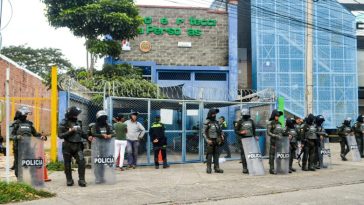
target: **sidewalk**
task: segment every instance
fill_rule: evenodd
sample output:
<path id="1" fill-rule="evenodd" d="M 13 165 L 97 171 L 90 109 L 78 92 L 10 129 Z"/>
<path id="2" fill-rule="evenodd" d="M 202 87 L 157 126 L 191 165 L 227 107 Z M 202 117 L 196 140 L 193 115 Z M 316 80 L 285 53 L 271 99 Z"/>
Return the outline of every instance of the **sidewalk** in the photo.
<path id="1" fill-rule="evenodd" d="M 209 175 L 205 173 L 205 165 L 201 163 L 180 165 L 173 165 L 168 169 L 162 169 L 156 170 L 152 167 L 139 167 L 134 170 L 130 170 L 122 172 L 117 171 L 117 184 L 113 185 L 95 185 L 93 182 L 93 175 L 88 169 L 86 178 L 89 185 L 85 188 L 81 188 L 77 186 L 67 187 L 65 183 L 65 177 L 63 172 L 56 172 L 49 174 L 53 182 L 46 183 L 46 189 L 57 194 L 56 198 L 20 203 L 23 204 L 86 204 L 88 205 L 99 204 L 179 204 L 205 202 L 209 205 L 209 202 L 223 200 L 281 193 L 287 193 L 302 190 L 320 189 L 324 188 L 337 187 L 345 185 L 352 185 L 364 183 L 364 161 L 359 163 L 349 162 L 342 162 L 339 158 L 339 144 L 332 144 L 333 162 L 333 169 L 322 169 L 315 172 L 303 172 L 299 170 L 295 173 L 287 175 L 268 175 L 257 177 L 253 177 L 241 174 L 242 168 L 238 161 L 232 161 L 224 163 L 220 166 L 225 170 L 224 174 L 214 174 Z M 268 161 L 264 159 L 266 171 L 268 169 Z M 75 181 L 77 181 L 77 172 L 73 172 Z M 294 167 L 298 168 L 296 161 Z"/>

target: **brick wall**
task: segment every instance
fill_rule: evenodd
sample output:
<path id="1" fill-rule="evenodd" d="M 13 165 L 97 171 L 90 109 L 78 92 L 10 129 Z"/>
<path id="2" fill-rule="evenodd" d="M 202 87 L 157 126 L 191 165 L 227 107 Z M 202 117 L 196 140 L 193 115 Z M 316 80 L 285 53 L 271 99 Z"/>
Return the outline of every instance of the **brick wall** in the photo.
<path id="1" fill-rule="evenodd" d="M 5 95 L 5 90 L 6 68 L 10 65 L 10 97 L 31 98 L 35 98 L 38 91 L 38 97 L 46 98 L 50 98 L 50 92 L 47 88 L 42 82 L 42 80 L 31 72 L 24 69 L 17 65 L 9 59 L 5 58 L 7 57 L 0 56 L 0 107 L 2 107 L 2 114 L 5 109 L 5 103 L 4 99 Z M 42 132 L 42 131 L 46 134 L 50 134 L 50 100 L 40 101 L 38 106 L 40 110 L 38 120 L 39 118 L 40 126 L 38 131 Z M 34 113 L 35 100 L 29 99 L 21 99 L 17 100 L 11 101 L 11 105 L 15 105 L 15 110 L 21 106 L 25 105 L 29 106 L 33 113 Z M 2 120 L 1 125 L 1 132 L 4 137 L 5 135 L 5 114 L 0 119 Z M 35 114 L 29 116 L 29 120 L 35 121 Z M 11 106 L 10 111 L 14 110 Z"/>
<path id="2" fill-rule="evenodd" d="M 167 65 L 190 65 L 213 66 L 226 66 L 228 63 L 228 15 L 224 12 L 213 12 L 207 9 L 195 8 L 161 7 L 145 6 L 139 6 L 141 16 L 146 17 L 152 17 L 153 22 L 150 25 L 160 28 L 181 28 L 181 35 L 169 35 L 167 31 L 162 35 L 157 35 L 153 32 L 149 34 L 145 34 L 147 25 L 140 26 L 144 29 L 144 34 L 141 34 L 133 40 L 130 41 L 131 47 L 131 51 L 123 51 L 120 57 L 125 61 L 154 61 L 158 64 Z M 191 26 L 189 20 L 191 16 L 197 19 L 209 19 L 216 20 L 216 26 Z M 152 50 L 147 53 L 140 52 L 139 45 L 141 41 L 147 41 L 151 42 Z M 189 36 L 187 32 L 190 28 L 201 30 L 201 36 Z M 181 48 L 177 46 L 179 42 L 192 42 L 192 48 Z M 165 16 L 168 20 L 168 25 L 162 25 L 159 20 Z M 184 19 L 184 23 L 177 25 L 175 20 L 178 18 Z"/>

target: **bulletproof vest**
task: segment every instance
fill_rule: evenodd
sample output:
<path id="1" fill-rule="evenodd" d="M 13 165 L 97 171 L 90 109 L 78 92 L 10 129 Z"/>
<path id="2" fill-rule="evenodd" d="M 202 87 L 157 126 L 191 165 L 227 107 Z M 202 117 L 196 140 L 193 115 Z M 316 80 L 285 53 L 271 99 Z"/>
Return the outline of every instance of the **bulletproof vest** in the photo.
<path id="1" fill-rule="evenodd" d="M 221 129 L 220 126 L 217 121 L 209 121 L 208 124 L 208 132 L 207 130 L 208 137 L 214 139 L 212 138 L 217 138 L 219 137 L 221 133 Z"/>
<path id="2" fill-rule="evenodd" d="M 284 131 L 283 126 L 282 128 L 281 124 L 277 123 L 275 126 L 275 130 L 274 128 L 273 133 L 278 135 L 282 135 Z"/>
<path id="3" fill-rule="evenodd" d="M 288 135 L 291 135 L 292 137 L 291 142 L 297 142 L 297 137 L 298 135 L 295 129 L 289 129 L 288 131 Z"/>
<path id="4" fill-rule="evenodd" d="M 305 137 L 308 139 L 317 139 L 317 133 L 316 135 L 317 129 L 315 125 L 310 125 L 308 129 L 305 134 Z"/>
<path id="5" fill-rule="evenodd" d="M 76 121 L 78 122 L 69 122 L 70 127 L 69 128 L 75 127 L 78 130 L 75 132 L 73 132 L 73 134 L 67 138 L 66 137 L 66 141 L 73 142 L 82 142 L 82 130 L 80 122 Z"/>
<path id="6" fill-rule="evenodd" d="M 363 132 L 364 130 L 364 123 L 361 123 L 360 127 L 360 131 Z"/>
<path id="7" fill-rule="evenodd" d="M 27 136 L 31 136 L 32 134 L 32 128 L 31 130 L 32 124 L 28 122 L 19 122 L 18 125 L 19 126 L 17 130 L 16 135 Z"/>
<path id="8" fill-rule="evenodd" d="M 106 127 L 102 127 L 104 128 L 99 128 L 100 130 L 100 134 L 107 134 L 107 130 Z"/>
<path id="9" fill-rule="evenodd" d="M 345 135 L 347 135 L 352 131 L 350 127 L 346 126 L 345 126 L 344 130 L 343 130 Z"/>
<path id="10" fill-rule="evenodd" d="M 248 120 L 247 121 L 243 121 L 239 122 L 241 123 L 240 130 L 238 131 L 244 131 L 245 129 L 246 133 L 245 136 L 253 136 L 253 126 L 252 121 Z"/>

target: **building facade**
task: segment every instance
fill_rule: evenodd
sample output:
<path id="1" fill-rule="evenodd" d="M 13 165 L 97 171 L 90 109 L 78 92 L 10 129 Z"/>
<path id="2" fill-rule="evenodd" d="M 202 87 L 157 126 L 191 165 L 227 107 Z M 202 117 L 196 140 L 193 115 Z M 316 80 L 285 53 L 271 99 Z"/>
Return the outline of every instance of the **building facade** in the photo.
<path id="1" fill-rule="evenodd" d="M 277 95 L 285 97 L 285 108 L 289 113 L 303 117 L 305 113 L 306 79 L 305 75 L 306 27 L 306 1 L 299 1 L 251 0 L 252 52 L 253 87 L 259 90 L 267 88 L 275 88 Z M 313 77 L 314 115 L 320 114 L 324 115 L 326 120 L 325 124 L 327 128 L 335 128 L 347 117 L 357 118 L 358 112 L 358 91 L 356 43 L 356 33 L 355 17 L 336 1 L 318 1 L 312 3 L 314 7 L 312 28 L 314 32 Z"/>
<path id="2" fill-rule="evenodd" d="M 211 10 L 206 8 L 139 6 L 140 14 L 144 19 L 144 25 L 139 28 L 139 34 L 136 38 L 129 41 L 123 41 L 123 51 L 120 57 L 121 60 L 106 59 L 106 63 L 116 64 L 119 63 L 127 63 L 143 69 L 144 77 L 154 82 L 163 87 L 183 85 L 184 95 L 194 99 L 232 100 L 236 98 L 237 92 L 237 69 L 236 65 L 237 61 L 237 17 L 228 15 L 226 11 Z M 232 5 L 230 9 L 236 9 L 237 5 Z M 236 35 L 228 35 L 232 33 Z"/>

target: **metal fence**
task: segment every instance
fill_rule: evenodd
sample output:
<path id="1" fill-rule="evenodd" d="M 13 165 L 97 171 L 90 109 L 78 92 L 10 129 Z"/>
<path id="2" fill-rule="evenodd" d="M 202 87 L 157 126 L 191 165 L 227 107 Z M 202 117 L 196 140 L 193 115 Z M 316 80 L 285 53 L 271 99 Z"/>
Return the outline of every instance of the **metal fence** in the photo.
<path id="1" fill-rule="evenodd" d="M 156 115 L 160 115 L 166 129 L 168 161 L 172 163 L 180 163 L 199 162 L 204 161 L 205 149 L 205 145 L 201 130 L 206 117 L 207 113 L 210 108 L 219 108 L 220 112 L 217 117 L 224 116 L 228 125 L 225 131 L 227 138 L 227 143 L 232 155 L 232 159 L 240 159 L 240 149 L 233 128 L 233 122 L 239 118 L 241 108 L 249 108 L 253 119 L 257 122 L 258 131 L 256 135 L 260 136 L 260 143 L 264 154 L 265 146 L 265 128 L 266 122 L 274 104 L 274 101 L 262 102 L 241 102 L 211 101 L 187 100 L 161 99 L 135 98 L 125 97 L 109 97 L 107 100 L 107 109 L 110 116 L 116 116 L 119 112 L 127 116 L 131 111 L 135 111 L 139 112 L 138 120 L 146 129 L 146 134 L 140 142 L 139 153 L 139 164 L 149 165 L 153 163 L 152 143 L 148 134 L 149 129 L 154 120 Z"/>

